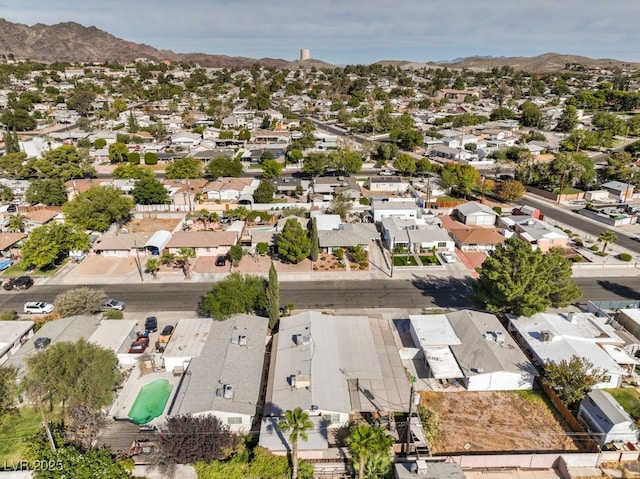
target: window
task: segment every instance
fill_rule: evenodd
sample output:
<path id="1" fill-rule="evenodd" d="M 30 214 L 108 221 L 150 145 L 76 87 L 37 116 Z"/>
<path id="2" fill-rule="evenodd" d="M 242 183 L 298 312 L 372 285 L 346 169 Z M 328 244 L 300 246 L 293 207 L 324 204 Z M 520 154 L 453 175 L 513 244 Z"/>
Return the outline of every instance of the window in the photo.
<path id="1" fill-rule="evenodd" d="M 445 242 L 438 242 L 438 243 L 437 247 L 440 248 L 445 248 L 447 247 L 447 243 Z"/>
<path id="2" fill-rule="evenodd" d="M 235 425 L 242 424 L 242 417 L 228 417 L 227 419 L 228 425 Z"/>
<path id="3" fill-rule="evenodd" d="M 340 415 L 338 414 L 326 414 L 324 416 L 328 422 L 330 424 L 334 424 L 339 423 L 340 419 Z"/>

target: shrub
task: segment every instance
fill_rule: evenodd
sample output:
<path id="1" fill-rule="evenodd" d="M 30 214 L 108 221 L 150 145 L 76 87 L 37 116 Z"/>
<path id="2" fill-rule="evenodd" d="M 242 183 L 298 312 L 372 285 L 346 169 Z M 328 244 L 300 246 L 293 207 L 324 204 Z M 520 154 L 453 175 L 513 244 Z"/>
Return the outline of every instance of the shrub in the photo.
<path id="1" fill-rule="evenodd" d="M 123 311 L 117 310 L 108 310 L 103 313 L 104 317 L 108 319 L 123 319 L 124 315 Z"/>
<path id="2" fill-rule="evenodd" d="M 582 256 L 576 255 L 578 256 L 573 256 L 569 258 L 570 261 L 574 263 L 579 263 L 583 261 L 583 260 Z"/>
<path id="3" fill-rule="evenodd" d="M 573 234 L 572 230 L 568 229 L 564 229 L 564 231 L 567 235 L 571 236 Z"/>
<path id="4" fill-rule="evenodd" d="M 344 249 L 340 247 L 335 250 L 335 257 L 340 261 L 342 261 L 344 258 Z"/>
<path id="5" fill-rule="evenodd" d="M 630 254 L 626 253 L 621 253 L 619 254 L 618 254 L 617 258 L 622 261 L 629 262 L 632 260 L 632 256 Z"/>
<path id="6" fill-rule="evenodd" d="M 591 246 L 590 249 L 591 250 L 595 252 L 598 252 L 600 248 L 599 247 L 599 246 L 594 244 L 594 245 Z"/>
<path id="7" fill-rule="evenodd" d="M 62 317 L 67 317 L 87 314 L 91 314 L 101 309 L 101 305 L 106 296 L 105 291 L 98 289 L 94 289 L 86 287 L 79 287 L 62 292 L 57 295 L 54 301 L 55 311 Z"/>
<path id="8" fill-rule="evenodd" d="M 361 197 L 359 200 L 360 205 L 364 205 L 365 206 L 370 205 L 370 199 L 366 197 Z"/>
<path id="9" fill-rule="evenodd" d="M 0 314 L 0 321 L 10 321 L 17 320 L 18 318 L 18 313 L 15 311 L 5 311 L 1 313 Z"/>
<path id="10" fill-rule="evenodd" d="M 258 254 L 262 255 L 266 255 L 266 254 L 268 250 L 268 244 L 264 242 L 261 242 L 257 244 L 256 247 Z"/>
<path id="11" fill-rule="evenodd" d="M 502 208 L 499 206 L 494 206 L 492 209 L 499 215 L 503 214 L 502 213 Z"/>
<path id="12" fill-rule="evenodd" d="M 146 152 L 144 156 L 144 161 L 145 165 L 155 165 L 158 163 L 158 159 L 157 154 L 156 154 L 152 152 Z"/>
<path id="13" fill-rule="evenodd" d="M 134 153 L 129 153 L 128 157 L 128 161 L 130 164 L 139 165 L 141 160 L 140 159 L 140 154 L 136 152 L 132 152 Z"/>
<path id="14" fill-rule="evenodd" d="M 584 243 L 582 239 L 580 238 L 576 238 L 575 237 L 574 242 L 577 245 L 575 246 L 583 247 L 584 245 Z"/>

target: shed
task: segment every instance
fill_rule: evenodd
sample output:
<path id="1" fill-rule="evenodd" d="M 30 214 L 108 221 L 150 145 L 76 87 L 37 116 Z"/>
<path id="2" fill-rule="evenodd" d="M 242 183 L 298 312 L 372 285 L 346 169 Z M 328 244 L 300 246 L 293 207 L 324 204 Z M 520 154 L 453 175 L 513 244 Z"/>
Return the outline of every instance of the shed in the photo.
<path id="1" fill-rule="evenodd" d="M 608 392 L 600 390 L 593 390 L 587 394 L 580 404 L 578 414 L 578 418 L 587 428 L 591 432 L 596 436 L 595 439 L 602 445 L 615 441 L 636 443 L 638 439 L 638 430 L 632 418 Z"/>

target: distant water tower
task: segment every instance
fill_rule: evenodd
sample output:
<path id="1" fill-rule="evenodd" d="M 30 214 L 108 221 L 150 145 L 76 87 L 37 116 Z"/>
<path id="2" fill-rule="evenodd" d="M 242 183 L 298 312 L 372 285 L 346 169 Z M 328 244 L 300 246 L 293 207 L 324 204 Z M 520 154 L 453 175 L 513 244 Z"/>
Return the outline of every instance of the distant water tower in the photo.
<path id="1" fill-rule="evenodd" d="M 310 50 L 305 48 L 300 50 L 300 60 L 302 61 L 311 59 L 310 58 Z"/>

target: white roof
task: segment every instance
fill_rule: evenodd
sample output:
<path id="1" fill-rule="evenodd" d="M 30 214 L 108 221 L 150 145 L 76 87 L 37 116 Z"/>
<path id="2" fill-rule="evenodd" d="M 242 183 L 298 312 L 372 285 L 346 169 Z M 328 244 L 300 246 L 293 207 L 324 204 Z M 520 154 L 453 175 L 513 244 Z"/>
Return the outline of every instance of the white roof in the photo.
<path id="1" fill-rule="evenodd" d="M 99 346 L 117 353 L 124 343 L 130 339 L 137 326 L 137 320 L 116 320 L 102 319 L 98 327 L 89 338 L 88 341 L 93 343 Z"/>
<path id="2" fill-rule="evenodd" d="M 605 344 L 601 347 L 619 364 L 633 365 L 640 364 L 640 362 L 631 356 L 623 347 L 616 345 Z"/>
<path id="3" fill-rule="evenodd" d="M 5 350 L 12 348 L 14 343 L 31 330 L 34 326 L 34 321 L 21 320 L 19 321 L 0 321 L 0 357 L 4 354 Z"/>
<path id="4" fill-rule="evenodd" d="M 450 348 L 447 346 L 445 347 L 429 347 L 423 349 L 425 357 L 429 365 L 430 371 L 432 375 L 435 379 L 449 379 L 462 378 L 464 375 L 459 366 Z"/>
<path id="5" fill-rule="evenodd" d="M 172 236 L 171 232 L 164 230 L 159 230 L 154 233 L 151 237 L 144 245 L 144 247 L 154 247 L 160 250 L 162 250 L 167 243 L 168 243 Z"/>
<path id="6" fill-rule="evenodd" d="M 164 358 L 174 357 L 181 358 L 186 357 L 191 358 L 199 356 L 208 337 L 213 321 L 209 318 L 188 318 L 179 320 L 162 356 Z"/>
<path id="7" fill-rule="evenodd" d="M 411 326 L 420 342 L 420 347 L 425 348 L 443 346 L 457 345 L 462 344 L 450 323 L 446 315 L 442 314 L 436 314 L 432 315 L 409 315 Z"/>
<path id="8" fill-rule="evenodd" d="M 320 214 L 315 216 L 317 229 L 318 231 L 333 230 L 338 230 L 342 222 L 340 216 L 341 215 L 327 214 Z"/>

